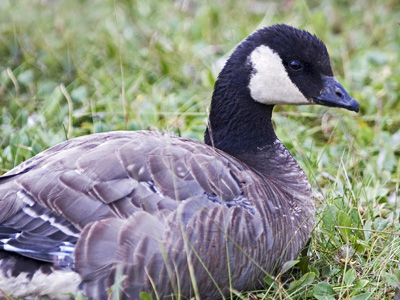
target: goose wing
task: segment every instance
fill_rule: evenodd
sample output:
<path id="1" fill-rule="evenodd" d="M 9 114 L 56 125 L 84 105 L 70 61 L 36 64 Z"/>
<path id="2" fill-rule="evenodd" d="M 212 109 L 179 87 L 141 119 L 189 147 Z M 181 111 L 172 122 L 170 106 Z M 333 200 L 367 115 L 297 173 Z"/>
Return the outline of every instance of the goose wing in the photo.
<path id="1" fill-rule="evenodd" d="M 104 281 L 111 277 L 103 275 L 106 265 L 114 266 L 122 261 L 140 265 L 129 270 L 144 270 L 136 277 L 139 287 L 145 280 L 148 269 L 166 268 L 159 246 L 155 247 L 152 243 L 160 244 L 175 238 L 182 243 L 168 254 L 176 258 L 185 245 L 180 234 L 166 232 L 171 229 L 180 232 L 179 224 L 192 228 L 192 241 L 197 239 L 193 236 L 217 231 L 219 224 L 226 224 L 225 216 L 231 218 L 236 213 L 231 209 L 236 207 L 252 216 L 256 213 L 252 202 L 245 193 L 249 170 L 237 163 L 234 159 L 203 144 L 155 132 L 116 132 L 92 135 L 67 141 L 47 150 L 0 177 L 0 245 L 1 249 L 46 262 L 51 262 L 58 268 L 77 269 L 90 288 L 104 290 Z M 223 219 L 211 223 L 206 223 L 212 213 Z M 130 246 L 119 247 L 126 240 Z M 175 261 L 188 264 L 186 259 Z M 261 232 L 253 232 L 255 239 Z M 216 239 L 211 234 L 208 239 Z M 215 246 L 221 241 L 215 240 Z M 226 210 L 225 214 L 219 213 Z"/>

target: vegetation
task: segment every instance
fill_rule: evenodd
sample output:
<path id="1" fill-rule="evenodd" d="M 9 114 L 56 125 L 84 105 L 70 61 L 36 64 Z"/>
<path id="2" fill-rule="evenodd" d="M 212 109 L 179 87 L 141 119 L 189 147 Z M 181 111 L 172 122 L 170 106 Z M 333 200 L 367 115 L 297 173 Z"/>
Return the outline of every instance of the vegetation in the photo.
<path id="1" fill-rule="evenodd" d="M 387 299 L 393 297 L 396 287 L 400 282 L 399 262 L 400 258 L 400 207 L 398 197 L 400 174 L 400 47 L 400 2 L 396 0 L 311 0 L 262 1 L 258 0 L 174 0 L 116 0 L 112 1 L 2 0 L 0 6 L 0 173 L 4 173 L 18 164 L 51 146 L 69 138 L 101 131 L 151 129 L 168 130 L 184 137 L 202 140 L 213 84 L 225 57 L 240 41 L 257 28 L 276 23 L 285 23 L 314 32 L 327 44 L 336 76 L 347 90 L 362 106 L 358 115 L 347 111 L 316 106 L 275 108 L 274 120 L 278 136 L 300 163 L 308 175 L 313 187 L 318 211 L 317 222 L 310 242 L 300 258 L 286 265 L 283 274 L 274 279 L 265 278 L 265 290 L 253 291 L 250 299 Z"/>

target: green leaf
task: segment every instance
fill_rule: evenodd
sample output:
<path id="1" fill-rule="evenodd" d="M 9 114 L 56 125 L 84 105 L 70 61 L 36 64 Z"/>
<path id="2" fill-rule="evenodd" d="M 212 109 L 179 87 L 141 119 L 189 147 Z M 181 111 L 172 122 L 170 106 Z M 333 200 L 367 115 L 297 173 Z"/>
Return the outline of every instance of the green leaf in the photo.
<path id="1" fill-rule="evenodd" d="M 374 220 L 373 225 L 375 229 L 376 230 L 380 231 L 385 229 L 390 221 L 391 220 L 380 217 L 378 217 Z"/>
<path id="2" fill-rule="evenodd" d="M 76 295 L 74 299 L 75 300 L 83 300 L 84 298 L 82 294 L 80 293 Z"/>
<path id="3" fill-rule="evenodd" d="M 366 293 L 362 294 L 349 298 L 352 300 L 364 300 L 373 299 L 371 295 L 372 294 Z"/>
<path id="4" fill-rule="evenodd" d="M 347 271 L 344 276 L 344 281 L 346 285 L 351 285 L 357 277 L 356 271 L 353 269 L 351 269 Z"/>
<path id="5" fill-rule="evenodd" d="M 140 294 L 140 300 L 152 300 L 153 298 L 148 293 L 142 292 Z"/>
<path id="6" fill-rule="evenodd" d="M 365 279 L 361 279 L 356 283 L 355 288 L 362 288 L 366 286 L 369 282 L 370 281 Z"/>
<path id="7" fill-rule="evenodd" d="M 322 219 L 324 225 L 326 229 L 330 232 L 334 231 L 335 223 L 334 216 L 333 212 L 329 211 L 325 211 L 323 214 Z"/>
<path id="8" fill-rule="evenodd" d="M 309 264 L 310 258 L 309 256 L 305 255 L 306 256 L 302 256 L 300 259 L 298 266 L 303 274 L 307 273 L 308 271 Z"/>
<path id="9" fill-rule="evenodd" d="M 311 272 L 304 274 L 299 280 L 296 280 L 290 283 L 288 290 L 293 290 L 298 288 L 302 288 L 307 286 L 311 284 L 314 280 L 316 276 L 315 273 Z"/>
<path id="10" fill-rule="evenodd" d="M 340 226 L 347 227 L 351 227 L 351 220 L 347 213 L 343 212 L 345 211 L 340 211 L 339 210 L 337 219 L 339 227 Z M 351 234 L 351 230 L 349 229 L 344 228 L 340 228 L 340 230 L 342 233 L 346 238 L 350 238 Z"/>
<path id="11" fill-rule="evenodd" d="M 266 275 L 263 279 L 264 283 L 265 281 L 266 286 L 271 287 L 275 287 L 275 282 L 274 277 L 273 279 L 270 275 Z"/>
<path id="12" fill-rule="evenodd" d="M 284 274 L 286 272 L 291 268 L 296 265 L 299 261 L 300 260 L 293 260 L 285 262 L 283 266 L 282 267 L 280 274 Z"/>
<path id="13" fill-rule="evenodd" d="M 311 265 L 309 267 L 310 272 L 311 272 L 315 273 L 317 278 L 320 277 L 320 273 L 318 269 L 315 267 Z"/>
<path id="14" fill-rule="evenodd" d="M 324 277 L 329 275 L 331 271 L 330 266 L 325 266 L 322 268 L 321 275 L 322 276 Z"/>
<path id="15" fill-rule="evenodd" d="M 351 296 L 355 295 L 369 283 L 369 281 L 365 279 L 362 279 L 358 280 L 354 286 L 354 287 L 351 292 Z"/>
<path id="16" fill-rule="evenodd" d="M 332 300 L 336 298 L 332 297 L 336 294 L 332 286 L 329 284 L 325 282 L 319 282 L 313 289 L 313 295 L 316 299 L 321 300 Z"/>
<path id="17" fill-rule="evenodd" d="M 332 296 L 328 295 L 321 295 L 323 296 L 319 295 L 314 295 L 315 298 L 319 300 L 336 300 L 336 298 Z"/>
<path id="18" fill-rule="evenodd" d="M 400 283 L 398 279 L 395 274 L 393 274 L 385 272 L 384 275 L 385 280 L 387 284 L 393 287 L 397 287 L 399 284 Z"/>

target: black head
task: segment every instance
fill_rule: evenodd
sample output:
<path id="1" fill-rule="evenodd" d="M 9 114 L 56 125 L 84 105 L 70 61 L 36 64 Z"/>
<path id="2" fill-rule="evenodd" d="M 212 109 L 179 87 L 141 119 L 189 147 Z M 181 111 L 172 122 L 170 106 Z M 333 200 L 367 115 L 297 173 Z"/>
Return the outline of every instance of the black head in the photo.
<path id="1" fill-rule="evenodd" d="M 213 132 L 214 142 L 227 134 L 225 128 L 231 131 L 233 127 L 242 127 L 261 137 L 266 137 L 269 141 L 275 138 L 270 120 L 273 105 L 280 104 L 290 104 L 295 105 L 312 104 L 339 107 L 354 111 L 359 111 L 359 105 L 344 89 L 334 77 L 326 47 L 321 40 L 306 31 L 297 29 L 286 25 L 274 25 L 257 31 L 240 44 L 228 60 L 225 66 L 221 72 L 215 85 L 210 114 L 210 127 Z M 230 137 L 229 147 L 237 147 L 243 140 L 243 135 L 238 132 Z M 211 144 L 208 131 L 206 137 L 206 142 Z M 248 142 L 254 143 L 254 139 Z"/>
<path id="2" fill-rule="evenodd" d="M 359 109 L 358 103 L 352 99 L 334 77 L 330 62 L 329 55 L 323 42 L 309 32 L 286 25 L 279 24 L 261 29 L 248 37 L 236 50 L 228 61 L 221 75 L 226 71 L 230 73 L 240 73 L 245 81 L 251 95 L 254 100 L 264 104 L 317 104 L 340 107 L 355 111 Z"/>
<path id="3" fill-rule="evenodd" d="M 286 25 L 277 25 L 264 28 L 251 35 L 248 39 L 253 50 L 262 45 L 267 47 L 277 54 L 277 62 L 270 62 L 270 65 L 277 64 L 282 64 L 290 79 L 300 91 L 307 100 L 318 95 L 323 88 L 323 81 L 320 75 L 329 76 L 333 76 L 333 72 L 330 63 L 329 55 L 325 46 L 322 41 L 315 36 L 306 31 L 297 29 Z M 251 62 L 255 64 L 258 62 Z"/>

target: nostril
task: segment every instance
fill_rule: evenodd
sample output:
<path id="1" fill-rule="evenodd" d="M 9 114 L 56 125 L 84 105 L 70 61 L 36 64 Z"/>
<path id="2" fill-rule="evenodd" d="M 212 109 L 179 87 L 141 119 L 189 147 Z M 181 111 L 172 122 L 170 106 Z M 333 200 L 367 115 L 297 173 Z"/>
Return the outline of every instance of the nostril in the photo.
<path id="1" fill-rule="evenodd" d="M 342 91 L 338 88 L 336 88 L 335 91 L 336 96 L 340 98 L 344 97 L 343 96 L 343 95 Z"/>

